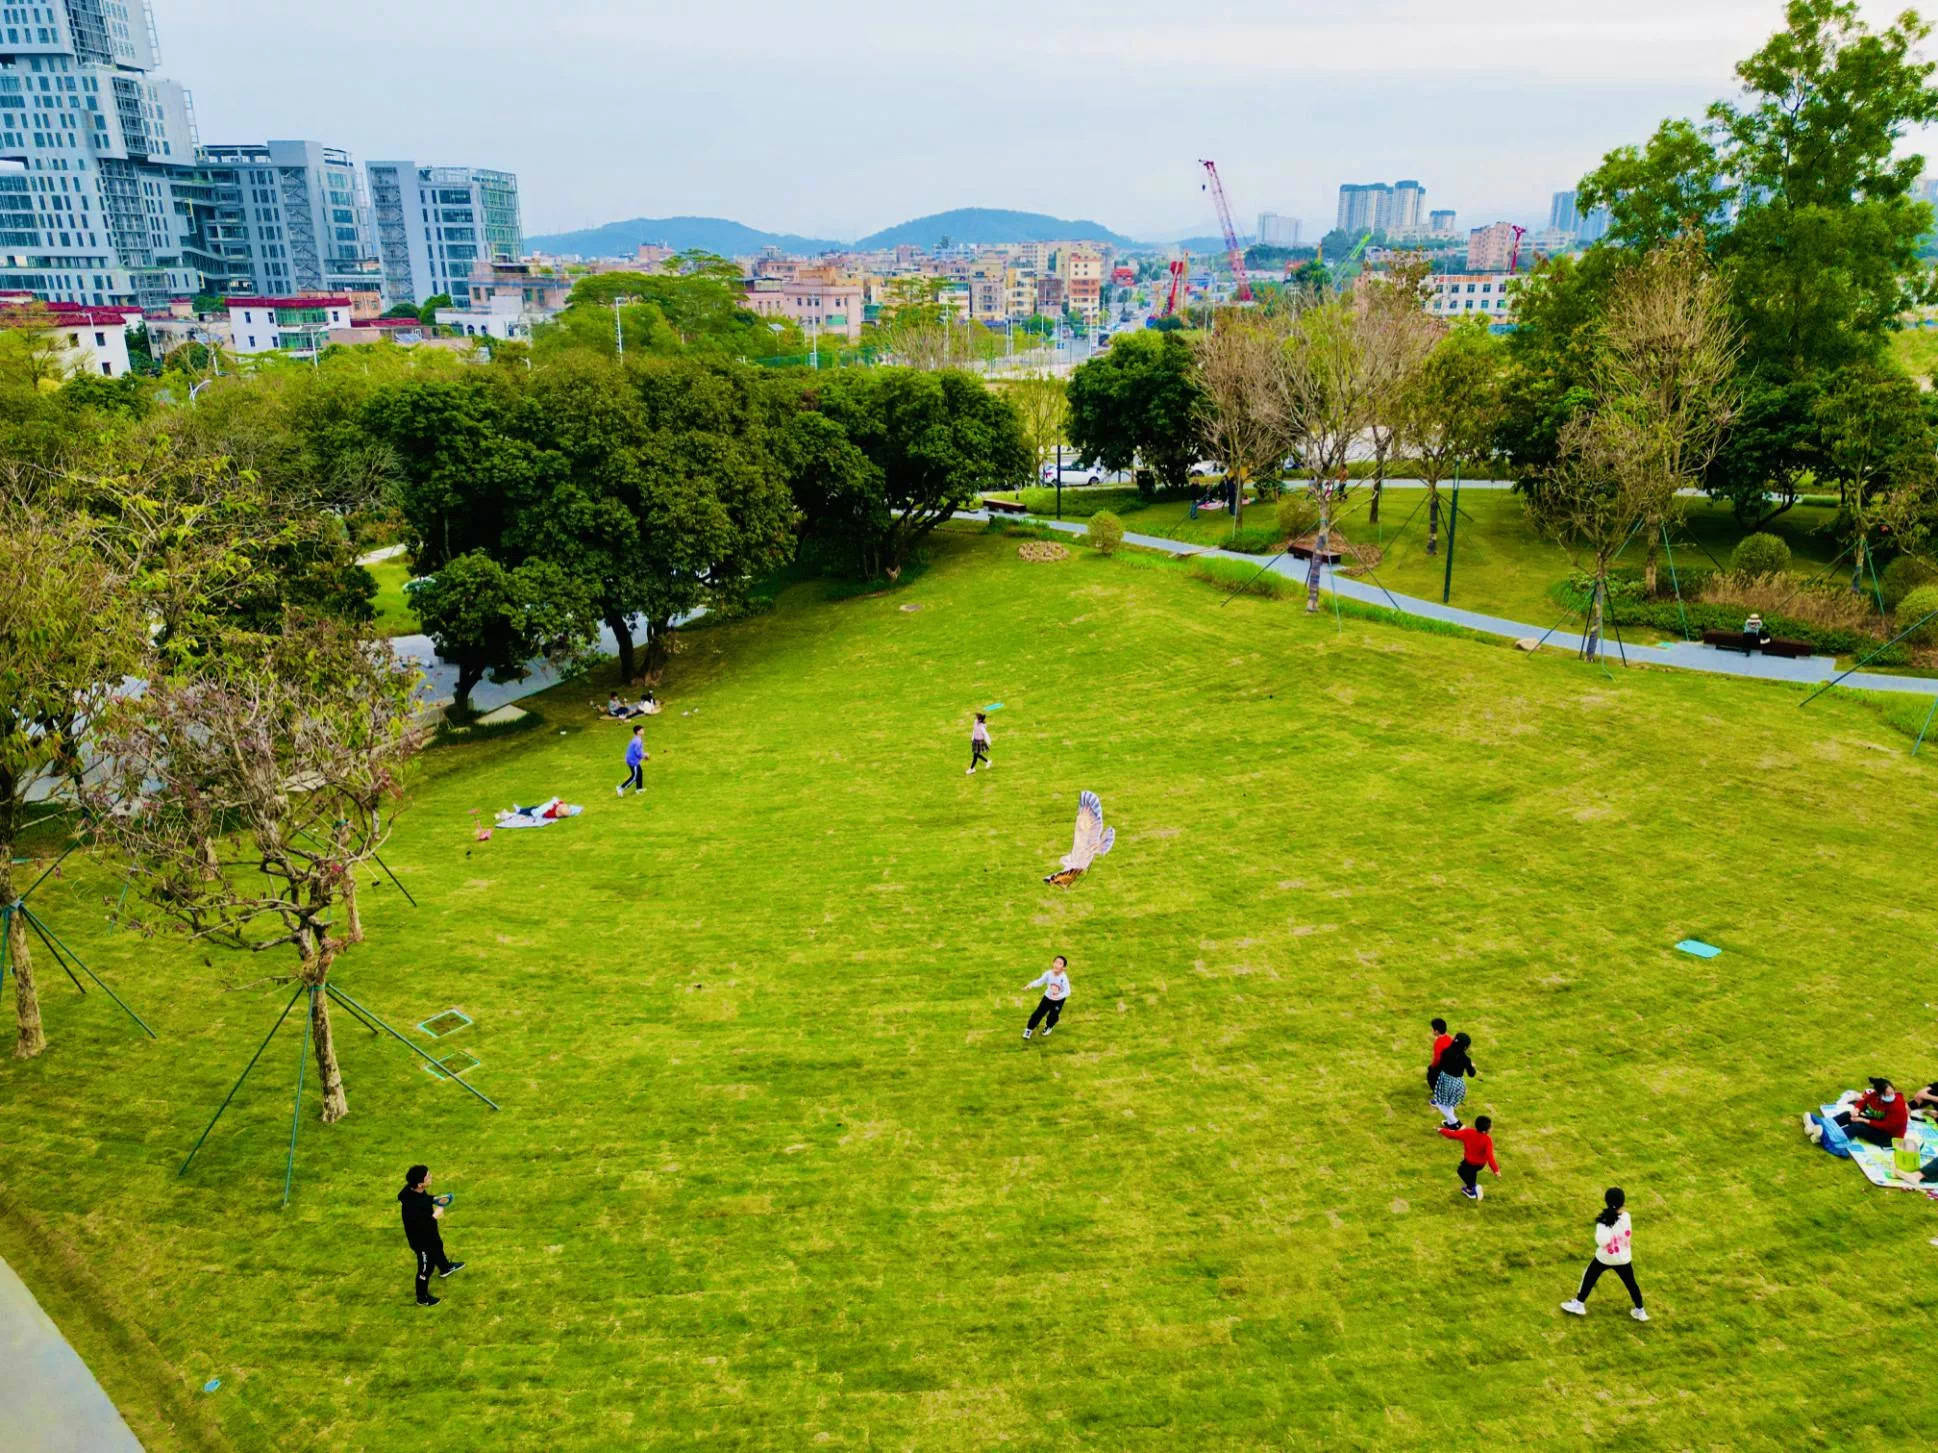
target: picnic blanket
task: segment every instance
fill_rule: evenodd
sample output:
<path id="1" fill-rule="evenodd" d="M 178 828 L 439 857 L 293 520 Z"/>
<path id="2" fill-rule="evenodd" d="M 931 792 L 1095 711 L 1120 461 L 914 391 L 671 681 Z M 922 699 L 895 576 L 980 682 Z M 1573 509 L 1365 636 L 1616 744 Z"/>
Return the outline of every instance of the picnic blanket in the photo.
<path id="1" fill-rule="evenodd" d="M 498 812 L 494 818 L 498 827 L 507 829 L 545 827 L 560 819 L 579 816 L 584 810 L 582 805 L 567 804 L 556 796 L 536 805 L 523 807 L 515 805 L 511 809 Z"/>
<path id="2" fill-rule="evenodd" d="M 1938 1199 L 1938 1181 L 1927 1185 L 1917 1180 L 1917 1172 L 1901 1173 L 1896 1167 L 1894 1150 L 1847 1136 L 1830 1121 L 1833 1116 L 1848 1109 L 1858 1098 L 1856 1091 L 1849 1091 L 1838 1102 L 1821 1106 L 1818 1113 L 1824 1125 L 1822 1147 L 1827 1153 L 1853 1161 L 1873 1185 L 1888 1188 L 1928 1192 Z M 1920 1167 L 1938 1159 L 1938 1125 L 1914 1118 L 1909 1123 L 1904 1139 L 1908 1147 L 1914 1148 Z"/>

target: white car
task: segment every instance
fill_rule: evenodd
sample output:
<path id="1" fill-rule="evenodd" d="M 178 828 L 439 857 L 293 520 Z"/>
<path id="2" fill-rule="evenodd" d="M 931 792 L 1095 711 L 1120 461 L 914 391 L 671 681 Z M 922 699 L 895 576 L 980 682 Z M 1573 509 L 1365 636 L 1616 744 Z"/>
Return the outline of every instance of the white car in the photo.
<path id="1" fill-rule="evenodd" d="M 1106 477 L 1105 472 L 1096 466 L 1081 468 L 1072 464 L 1061 469 L 1061 483 L 1066 487 L 1099 485 Z M 1046 486 L 1056 486 L 1059 472 L 1054 464 L 1044 466 L 1041 472 L 1041 481 Z"/>

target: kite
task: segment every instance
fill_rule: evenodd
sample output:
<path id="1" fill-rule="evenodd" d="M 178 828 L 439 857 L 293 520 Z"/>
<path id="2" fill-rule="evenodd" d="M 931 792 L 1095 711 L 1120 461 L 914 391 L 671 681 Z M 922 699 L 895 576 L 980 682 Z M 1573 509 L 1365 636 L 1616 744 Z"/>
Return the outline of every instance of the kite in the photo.
<path id="1" fill-rule="evenodd" d="M 1104 826 L 1102 806 L 1098 795 L 1088 790 L 1081 792 L 1072 848 L 1069 854 L 1061 859 L 1061 871 L 1045 877 L 1044 882 L 1058 886 L 1067 887 L 1083 875 L 1095 859 L 1108 853 L 1114 845 L 1115 830 Z"/>

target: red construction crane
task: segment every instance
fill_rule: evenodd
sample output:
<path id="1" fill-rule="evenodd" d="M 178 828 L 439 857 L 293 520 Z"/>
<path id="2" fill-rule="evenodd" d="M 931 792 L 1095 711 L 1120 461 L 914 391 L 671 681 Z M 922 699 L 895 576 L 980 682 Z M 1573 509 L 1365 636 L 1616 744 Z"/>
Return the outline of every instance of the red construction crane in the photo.
<path id="1" fill-rule="evenodd" d="M 1189 254 L 1183 254 L 1169 262 L 1169 269 L 1171 280 L 1167 298 L 1161 317 L 1175 316 L 1180 298 L 1181 289 L 1185 288 L 1189 262 Z"/>
<path id="2" fill-rule="evenodd" d="M 1227 198 L 1214 162 L 1200 158 L 1200 165 L 1205 169 L 1208 179 L 1206 186 L 1213 196 L 1221 225 L 1230 263 L 1236 283 L 1236 299 L 1240 302 L 1251 302 L 1253 296 Z"/>
<path id="3" fill-rule="evenodd" d="M 1517 271 L 1522 239 L 1527 234 L 1527 228 L 1513 224 L 1514 240 L 1510 261 L 1510 275 L 1514 275 Z"/>

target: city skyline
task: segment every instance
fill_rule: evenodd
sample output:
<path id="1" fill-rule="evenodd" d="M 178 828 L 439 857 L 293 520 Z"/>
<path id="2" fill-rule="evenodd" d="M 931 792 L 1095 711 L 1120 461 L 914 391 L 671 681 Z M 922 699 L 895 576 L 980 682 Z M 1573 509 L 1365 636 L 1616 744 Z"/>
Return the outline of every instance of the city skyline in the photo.
<path id="1" fill-rule="evenodd" d="M 1080 0 L 1050 16 L 1017 0 L 992 0 L 976 28 L 868 0 L 831 0 L 813 12 L 755 0 L 726 28 L 705 12 L 655 3 L 621 15 L 569 3 L 538 19 L 499 0 L 424 0 L 407 8 L 346 0 L 324 11 L 289 0 L 157 0 L 165 73 L 193 89 L 204 142 L 312 136 L 366 158 L 400 154 L 489 163 L 521 175 L 528 233 L 557 232 L 640 215 L 718 215 L 770 230 L 843 239 L 959 205 L 1014 208 L 1096 220 L 1145 241 L 1213 231 L 1194 159 L 1216 157 L 1238 213 L 1330 218 L 1340 183 L 1364 177 L 1416 177 L 1465 223 L 1545 218 L 1553 192 L 1571 187 L 1610 147 L 1643 140 L 1663 116 L 1692 114 L 1735 87 L 1731 68 L 1782 23 L 1778 0 L 1714 0 L 1699 8 L 1642 0 L 1615 16 L 1577 0 L 1504 0 L 1481 26 L 1419 0 L 1395 0 L 1369 16 L 1296 0 L 1240 0 L 1188 25 L 1149 0 Z M 328 85 L 294 88 L 265 55 L 327 55 L 335 47 L 347 57 Z M 386 53 L 419 58 L 410 68 L 347 61 L 350 35 L 383 35 Z M 1898 6 L 1864 0 L 1866 17 L 1886 21 Z"/>

